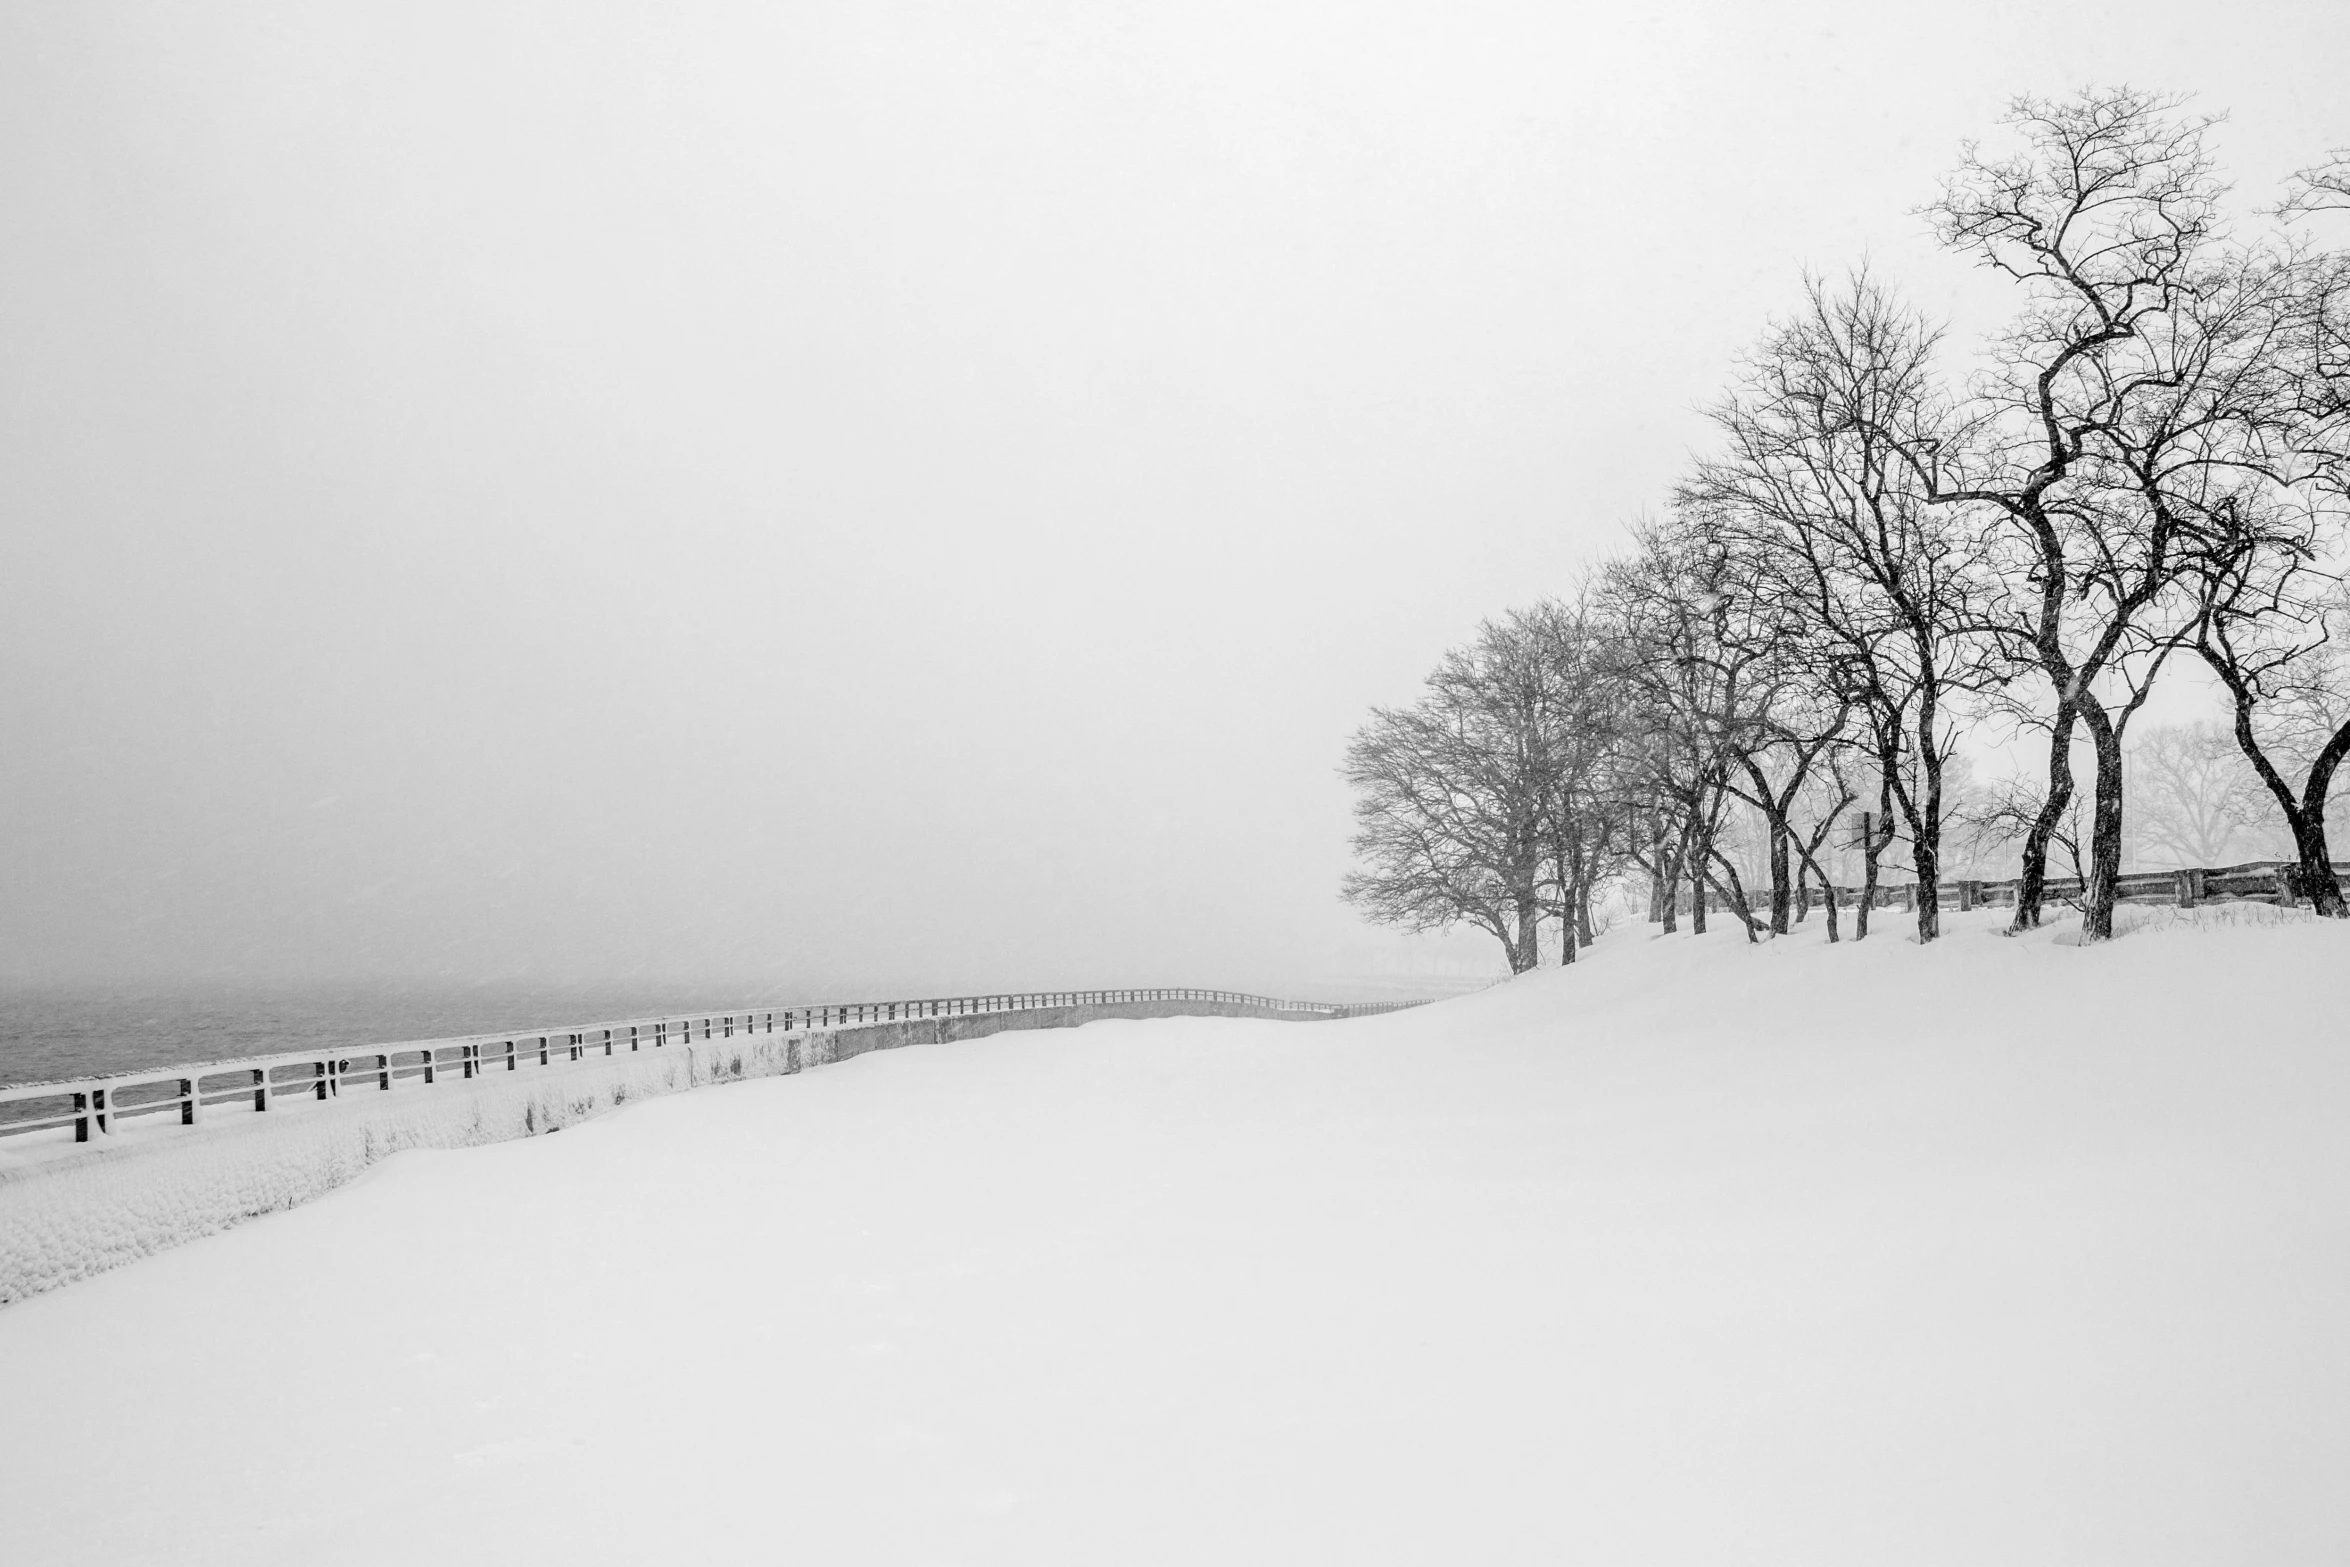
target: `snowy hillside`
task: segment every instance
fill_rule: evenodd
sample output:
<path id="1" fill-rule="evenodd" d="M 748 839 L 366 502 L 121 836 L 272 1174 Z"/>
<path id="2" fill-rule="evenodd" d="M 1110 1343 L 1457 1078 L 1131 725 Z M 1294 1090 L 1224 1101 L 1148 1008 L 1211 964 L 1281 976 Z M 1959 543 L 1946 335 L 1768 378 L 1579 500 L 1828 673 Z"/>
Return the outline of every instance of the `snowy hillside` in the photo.
<path id="1" fill-rule="evenodd" d="M 1333 1025 L 1176 1018 L 894 1051 L 809 1073 L 638 1103 L 550 1138 L 398 1155 L 321 1200 L 0 1311 L 0 1556 L 22 1562 L 1880 1563 L 2335 1563 L 2350 1555 L 2350 1108 L 2350 930 L 2315 923 L 2141 931 L 2094 949 L 1993 936 L 1997 915 L 1961 915 L 1945 943 L 1824 946 L 1816 929 L 1770 946 L 1619 930 L 1578 965 L 1417 1012 Z"/>

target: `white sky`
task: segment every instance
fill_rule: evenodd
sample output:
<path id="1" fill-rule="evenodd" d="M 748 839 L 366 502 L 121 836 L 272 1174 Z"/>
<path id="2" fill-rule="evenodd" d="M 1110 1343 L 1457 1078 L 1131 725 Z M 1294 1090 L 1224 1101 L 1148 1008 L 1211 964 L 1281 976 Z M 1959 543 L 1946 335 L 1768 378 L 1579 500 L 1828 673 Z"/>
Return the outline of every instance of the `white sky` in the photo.
<path id="1" fill-rule="evenodd" d="M 1968 309 L 1967 279 L 1926 252 L 1914 208 L 2011 93 L 2118 81 L 2199 91 L 2248 203 L 2349 131 L 2350 5 L 1221 5 L 431 5 L 5 7 L 0 31 L 0 977 L 533 975 L 964 986 L 1147 981 L 1300 987 L 1388 951 L 1335 898 L 1348 822 L 1338 752 L 1368 704 L 1395 701 L 1482 615 L 1556 589 L 1669 487 L 1735 354 L 1814 269 L 1870 258 L 1937 309 Z"/>

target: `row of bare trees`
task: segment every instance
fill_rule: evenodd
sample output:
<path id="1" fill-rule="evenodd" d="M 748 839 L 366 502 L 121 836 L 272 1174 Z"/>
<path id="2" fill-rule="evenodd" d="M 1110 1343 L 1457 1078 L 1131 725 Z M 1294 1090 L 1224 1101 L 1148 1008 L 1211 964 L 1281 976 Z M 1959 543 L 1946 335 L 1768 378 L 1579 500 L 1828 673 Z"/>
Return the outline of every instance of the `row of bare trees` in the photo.
<path id="1" fill-rule="evenodd" d="M 1994 722 L 2045 742 L 2045 783 L 2010 801 L 2020 861 L 2017 929 L 2041 921 L 2051 847 L 2085 814 L 2080 906 L 2087 938 L 2109 937 L 2124 845 L 2128 733 L 2166 668 L 2199 661 L 2231 704 L 2233 740 L 2287 828 L 2307 894 L 2323 915 L 2347 913 L 2324 833 L 2331 778 L 2350 746 L 2350 605 L 2341 568 L 2341 529 L 2350 489 L 2350 254 L 2309 237 L 2323 212 L 2350 208 L 2350 152 L 2304 171 L 2252 238 L 2231 230 L 2207 143 L 2213 124 L 2169 98 L 2123 89 L 2013 106 L 2006 153 L 1969 147 L 1927 214 L 1942 245 L 1984 267 L 2015 300 L 1972 375 L 1947 374 L 1941 330 L 1872 272 L 1809 284 L 1801 309 L 1766 331 L 1711 414 L 1719 439 L 1675 487 L 1670 507 L 1572 597 L 1505 616 L 1447 659 L 1413 707 L 1376 711 L 1348 751 L 1362 866 L 1345 891 L 1372 918 L 1421 928 L 1465 922 L 1490 930 L 1524 969 L 1544 918 L 1557 921 L 1566 959 L 1591 936 L 1594 887 L 1645 880 L 1652 918 L 1673 925 L 1682 884 L 1701 929 L 1709 891 L 1755 934 L 1787 930 L 1818 892 L 1834 938 L 1841 914 L 1821 857 L 1832 844 L 1858 847 L 1868 885 L 1897 839 L 1918 885 L 1917 936 L 1934 939 L 1952 767 L 1968 725 Z M 1731 814 L 1759 823 L 1768 887 L 1748 888 L 1723 838 Z M 2077 745 L 2093 758 L 2085 802 L 2073 767 Z"/>

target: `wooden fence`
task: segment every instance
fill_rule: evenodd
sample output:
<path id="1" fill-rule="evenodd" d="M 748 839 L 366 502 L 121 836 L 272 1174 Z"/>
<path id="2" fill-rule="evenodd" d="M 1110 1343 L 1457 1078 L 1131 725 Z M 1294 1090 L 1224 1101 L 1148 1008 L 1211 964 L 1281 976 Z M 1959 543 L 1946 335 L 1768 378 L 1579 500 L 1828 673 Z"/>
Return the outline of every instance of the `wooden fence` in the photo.
<path id="1" fill-rule="evenodd" d="M 1418 1006 L 1425 1002 L 1308 1003 L 1216 990 L 1161 988 L 1028 993 L 838 1004 L 617 1021 L 374 1046 L 359 1051 L 297 1052 L 0 1089 L 0 1137 L 72 1127 L 75 1141 L 86 1142 L 133 1118 L 161 1117 L 192 1128 L 218 1113 L 266 1113 L 291 1101 L 327 1102 L 353 1091 L 391 1092 L 397 1083 L 428 1086 L 501 1072 L 544 1069 L 696 1040 L 845 1028 L 919 1019 L 1088 1008 L 1186 1008 L 1312 1020 L 1342 1019 Z"/>
<path id="2" fill-rule="evenodd" d="M 2221 868 L 2199 868 L 2125 874 L 2116 881 L 2118 900 L 2189 907 L 2219 901 L 2260 901 L 2291 908 L 2304 900 L 2295 862 L 2269 860 Z M 2021 880 L 1949 879 L 1938 885 L 1938 905 L 1951 910 L 2014 906 Z M 1915 911 L 1918 892 L 1916 884 L 1878 885 L 1870 906 Z M 2084 886 L 2078 878 L 2049 878 L 2044 884 L 2044 896 L 2051 905 L 2079 900 Z M 1838 886 L 1835 890 L 1840 906 L 1859 907 L 1864 889 Z M 1727 900 L 1709 889 L 1705 903 L 1710 912 L 1731 912 Z M 1767 897 L 1749 888 L 1748 907 L 1757 908 Z M 2350 882 L 2350 863 L 2335 862 L 2335 873 Z M 1678 893 L 1682 912 L 1689 910 L 1689 894 L 1684 883 Z"/>

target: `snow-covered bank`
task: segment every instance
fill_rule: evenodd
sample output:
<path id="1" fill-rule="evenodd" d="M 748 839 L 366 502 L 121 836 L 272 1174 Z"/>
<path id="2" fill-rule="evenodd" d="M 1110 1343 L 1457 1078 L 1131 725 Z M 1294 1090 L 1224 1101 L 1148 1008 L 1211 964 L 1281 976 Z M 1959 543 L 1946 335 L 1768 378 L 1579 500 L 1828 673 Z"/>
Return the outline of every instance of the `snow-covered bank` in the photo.
<path id="1" fill-rule="evenodd" d="M 54 1289 L 249 1219 L 296 1206 L 346 1183 L 380 1159 L 405 1150 L 460 1148 L 557 1131 L 629 1103 L 696 1087 L 798 1072 L 877 1050 L 974 1038 L 1011 1028 L 1070 1027 L 1105 1016 L 1142 1017 L 1189 1013 L 1262 1016 L 1256 1005 L 1185 999 L 1072 1004 L 764 1033 L 745 1032 L 697 1041 L 682 1033 L 660 1048 L 588 1057 L 512 1076 L 494 1069 L 469 1081 L 448 1067 L 431 1088 L 410 1079 L 395 1093 L 380 1095 L 362 1088 L 315 1105 L 305 1096 L 282 1095 L 267 1116 L 216 1104 L 198 1129 L 182 1129 L 174 1116 L 117 1117 L 114 1134 L 82 1145 L 64 1131 L 0 1139 L 0 1306 Z"/>
<path id="2" fill-rule="evenodd" d="M 600 1061 L 555 1076 L 489 1077 L 463 1086 L 382 1096 L 357 1092 L 326 1105 L 302 1105 L 189 1133 L 158 1118 L 130 1122 L 102 1144 L 61 1149 L 0 1147 L 0 1303 L 19 1301 L 255 1217 L 305 1203 L 354 1178 L 377 1161 L 403 1150 L 459 1148 L 557 1130 L 629 1102 L 715 1081 L 793 1071 L 810 1040 L 802 1038 L 704 1042 Z"/>
<path id="3" fill-rule="evenodd" d="M 1310 1028 L 1223 1019 L 1116 1023 L 869 1056 L 829 1071 L 638 1104 L 554 1138 L 393 1157 L 327 1198 L 0 1312 L 0 1552 L 21 1561 L 1111 1562 L 2318 1563 L 2350 1551 L 2350 1345 L 2350 1029 L 2340 1011 L 2350 932 L 2323 925 L 2144 933 L 2095 949 L 1996 939 L 1971 915 L 1937 948 L 1611 935 L 1585 964 L 1416 1013 Z"/>

